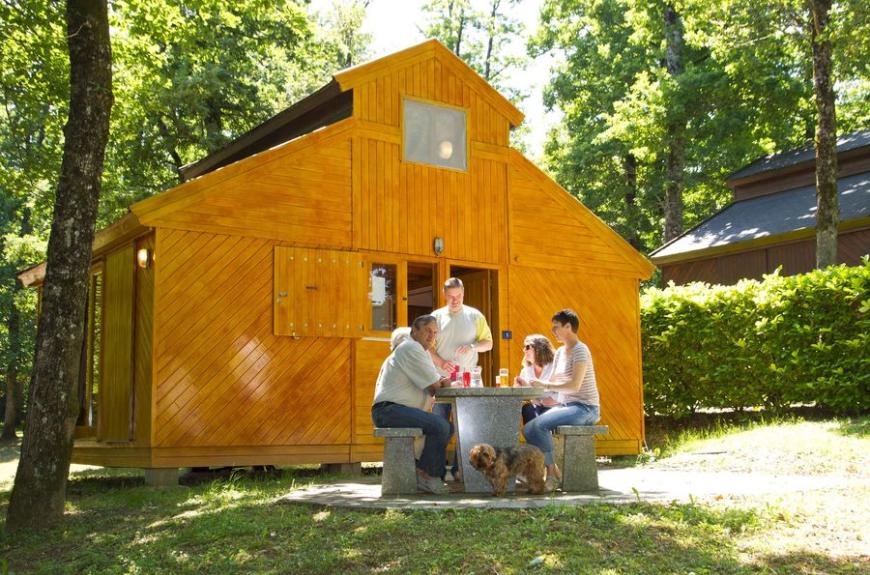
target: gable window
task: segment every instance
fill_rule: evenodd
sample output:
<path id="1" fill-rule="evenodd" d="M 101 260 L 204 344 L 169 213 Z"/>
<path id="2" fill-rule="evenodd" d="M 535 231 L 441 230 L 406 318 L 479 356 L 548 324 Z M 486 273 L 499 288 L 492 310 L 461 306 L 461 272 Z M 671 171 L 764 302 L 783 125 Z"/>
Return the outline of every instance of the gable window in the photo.
<path id="1" fill-rule="evenodd" d="M 435 105 L 409 99 L 404 99 L 403 104 L 403 120 L 404 160 L 408 162 L 420 163 L 465 171 L 467 167 L 466 122 L 466 112 L 458 109 Z"/>

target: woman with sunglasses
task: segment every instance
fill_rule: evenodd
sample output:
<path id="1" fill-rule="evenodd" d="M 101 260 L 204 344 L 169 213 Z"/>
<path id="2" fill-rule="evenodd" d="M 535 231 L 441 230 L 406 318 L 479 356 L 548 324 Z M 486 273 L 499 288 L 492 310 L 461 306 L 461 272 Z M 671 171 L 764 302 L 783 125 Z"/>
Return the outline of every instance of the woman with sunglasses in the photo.
<path id="1" fill-rule="evenodd" d="M 523 369 L 514 380 L 514 385 L 522 387 L 528 386 L 530 381 L 534 379 L 548 381 L 553 367 L 554 349 L 549 339 L 542 334 L 534 334 L 526 337 L 524 341 Z M 544 413 L 552 407 L 559 405 L 557 392 L 551 392 L 541 398 L 527 402 L 522 407 L 522 419 L 524 425 L 536 417 Z"/>

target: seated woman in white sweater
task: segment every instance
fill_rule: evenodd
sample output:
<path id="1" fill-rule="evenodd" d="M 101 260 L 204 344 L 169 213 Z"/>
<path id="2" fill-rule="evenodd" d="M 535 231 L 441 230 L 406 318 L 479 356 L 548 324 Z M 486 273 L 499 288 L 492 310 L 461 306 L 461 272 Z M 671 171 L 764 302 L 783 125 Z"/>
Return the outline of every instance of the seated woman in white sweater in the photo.
<path id="1" fill-rule="evenodd" d="M 519 375 L 514 379 L 514 386 L 527 386 L 528 382 L 534 379 L 545 381 L 549 380 L 553 368 L 554 350 L 551 342 L 546 336 L 539 334 L 532 334 L 525 338 L 523 348 L 523 368 Z M 525 403 L 522 407 L 522 419 L 524 425 L 536 417 L 546 412 L 552 407 L 559 405 L 557 392 L 551 392 L 540 398 Z"/>

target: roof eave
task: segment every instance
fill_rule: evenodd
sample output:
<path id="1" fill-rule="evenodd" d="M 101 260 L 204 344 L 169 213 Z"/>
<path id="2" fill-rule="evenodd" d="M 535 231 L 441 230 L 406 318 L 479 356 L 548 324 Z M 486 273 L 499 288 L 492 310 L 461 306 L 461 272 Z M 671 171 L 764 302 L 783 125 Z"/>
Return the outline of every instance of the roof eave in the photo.
<path id="1" fill-rule="evenodd" d="M 650 253 L 650 259 L 655 265 L 660 266 L 686 262 L 739 252 L 747 251 L 782 243 L 786 243 L 813 237 L 817 229 L 812 226 L 777 234 L 689 251 L 663 256 L 656 256 Z M 845 232 L 870 227 L 870 217 L 860 217 L 848 220 L 841 221 L 838 226 L 838 232 Z M 680 238 L 675 239 L 656 250 L 656 252 L 663 250 L 665 247 Z"/>

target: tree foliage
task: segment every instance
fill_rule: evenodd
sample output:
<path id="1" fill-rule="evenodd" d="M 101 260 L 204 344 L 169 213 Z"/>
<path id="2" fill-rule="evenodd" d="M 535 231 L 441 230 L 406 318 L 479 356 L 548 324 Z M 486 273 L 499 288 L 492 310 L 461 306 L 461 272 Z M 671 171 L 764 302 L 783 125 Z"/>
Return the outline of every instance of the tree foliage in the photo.
<path id="1" fill-rule="evenodd" d="M 758 156 L 802 144 L 813 133 L 814 119 L 811 54 L 808 34 L 800 25 L 807 12 L 802 1 L 757 4 L 748 0 L 729 1 L 547 0 L 542 8 L 541 27 L 530 48 L 534 51 L 554 50 L 564 58 L 547 89 L 544 101 L 565 111 L 564 122 L 548 138 L 544 161 L 559 182 L 638 247 L 649 251 L 664 239 L 665 191 L 671 178 L 666 167 L 673 140 L 669 128 L 676 121 L 685 128 L 685 160 L 682 174 L 683 225 L 690 228 L 731 199 L 724 178 Z M 835 63 L 838 71 L 837 96 L 846 110 L 840 132 L 857 129 L 867 114 L 867 40 L 849 40 L 867 20 L 854 1 L 848 0 L 835 4 Z M 684 40 L 683 66 L 681 74 L 669 73 L 664 12 L 672 7 L 680 16 Z M 845 45 L 851 64 L 846 66 L 836 50 Z"/>
<path id="2" fill-rule="evenodd" d="M 111 5 L 108 12 L 112 29 L 115 96 L 99 210 L 98 227 L 105 226 L 124 214 L 131 203 L 179 183 L 178 168 L 215 150 L 328 81 L 330 74 L 363 56 L 370 38 L 359 33 L 365 2 L 338 3 L 318 21 L 302 2 L 279 0 L 247 0 L 236 2 L 209 0 L 132 0 Z M 0 382 L 12 371 L 17 382 L 28 381 L 35 328 L 35 293 L 16 288 L 15 273 L 44 259 L 62 153 L 64 124 L 69 102 L 69 69 L 63 3 L 32 0 L 0 2 L 0 62 L 0 99 L 0 260 Z M 9 320 L 17 316 L 20 320 L 13 331 Z"/>
<path id="3" fill-rule="evenodd" d="M 527 57 L 511 49 L 511 44 L 524 33 L 523 24 L 510 13 L 519 4 L 519 0 L 482 0 L 475 2 L 468 0 L 431 0 L 422 7 L 427 20 L 421 31 L 427 38 L 436 38 L 477 72 L 488 82 L 517 104 L 528 94 L 507 85 L 505 81 L 510 74 L 520 72 L 527 65 Z"/>

